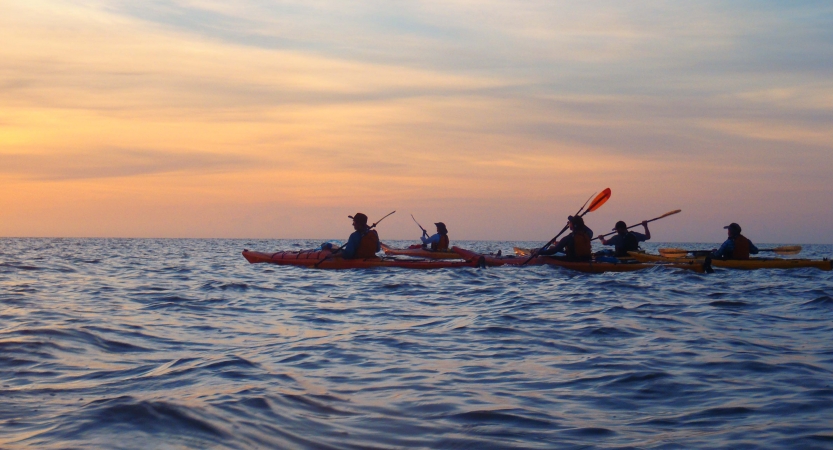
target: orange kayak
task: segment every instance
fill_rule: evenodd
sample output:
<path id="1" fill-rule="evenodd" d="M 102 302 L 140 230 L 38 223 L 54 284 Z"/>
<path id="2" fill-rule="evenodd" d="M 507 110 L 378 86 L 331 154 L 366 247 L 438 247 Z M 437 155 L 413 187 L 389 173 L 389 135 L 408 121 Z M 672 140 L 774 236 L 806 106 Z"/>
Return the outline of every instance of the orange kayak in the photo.
<path id="1" fill-rule="evenodd" d="M 396 249 L 388 246 L 382 243 L 381 246 L 386 255 L 410 256 L 415 257 L 433 259 L 461 259 L 460 255 L 452 251 L 436 251 L 420 248 Z"/>
<path id="2" fill-rule="evenodd" d="M 689 262 L 664 264 L 648 263 L 613 263 L 589 261 L 585 262 L 565 261 L 557 258 L 546 256 L 538 256 L 530 261 L 527 265 L 539 265 L 544 264 L 556 266 L 576 271 L 588 273 L 623 272 L 627 272 L 646 269 L 658 266 L 690 270 L 703 273 L 704 268 L 702 263 L 693 263 Z M 498 257 L 478 254 L 469 250 L 453 247 L 452 249 L 466 259 L 470 259 L 479 256 L 483 256 L 485 264 L 489 266 L 514 265 L 522 265 L 529 257 L 508 256 Z"/>
<path id="3" fill-rule="evenodd" d="M 337 256 L 333 257 L 331 252 L 327 250 L 317 250 L 287 251 L 271 253 L 267 253 L 244 250 L 242 254 L 246 260 L 252 263 L 269 263 L 279 265 L 290 265 L 322 269 L 357 269 L 381 267 L 392 267 L 414 269 L 431 269 L 465 267 L 478 267 L 484 264 L 481 258 L 476 258 L 455 261 L 439 260 L 401 260 L 386 258 L 345 259 Z"/>
<path id="4" fill-rule="evenodd" d="M 486 266 L 521 265 L 530 257 L 526 256 L 513 256 L 515 255 L 504 256 L 482 255 L 472 251 L 454 246 L 451 248 L 458 256 L 467 259 L 479 257 L 483 257 Z M 541 256 L 531 259 L 526 265 L 540 265 L 545 263 L 546 257 L 539 257 Z"/>

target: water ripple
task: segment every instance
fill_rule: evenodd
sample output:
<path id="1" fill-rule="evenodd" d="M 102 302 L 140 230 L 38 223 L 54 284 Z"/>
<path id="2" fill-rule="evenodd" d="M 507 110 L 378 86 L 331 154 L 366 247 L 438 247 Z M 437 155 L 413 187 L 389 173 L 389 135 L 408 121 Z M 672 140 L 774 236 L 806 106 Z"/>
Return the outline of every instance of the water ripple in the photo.
<path id="1" fill-rule="evenodd" d="M 286 448 L 319 449 L 412 448 L 831 448 L 833 415 L 833 276 L 814 269 L 741 272 L 722 270 L 706 275 L 656 268 L 641 272 L 589 275 L 544 266 L 420 271 L 393 269 L 326 271 L 248 264 L 238 253 L 243 249 L 313 248 L 318 241 L 143 239 L 0 239 L 0 448 Z M 463 242 L 474 250 L 511 252 L 513 246 L 532 247 L 541 243 Z M 830 257 L 832 246 L 805 246 L 804 257 Z"/>

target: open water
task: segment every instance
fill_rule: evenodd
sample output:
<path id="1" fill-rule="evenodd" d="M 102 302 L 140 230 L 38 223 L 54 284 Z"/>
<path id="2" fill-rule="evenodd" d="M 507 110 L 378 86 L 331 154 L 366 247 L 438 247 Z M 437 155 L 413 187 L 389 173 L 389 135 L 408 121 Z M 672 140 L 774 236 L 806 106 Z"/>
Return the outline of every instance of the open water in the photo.
<path id="1" fill-rule="evenodd" d="M 415 448 L 423 449 L 680 448 L 833 448 L 833 273 L 810 269 L 741 272 L 722 270 L 710 275 L 660 268 L 639 272 L 586 275 L 546 266 L 414 271 L 399 269 L 327 271 L 246 263 L 239 252 L 244 248 L 266 251 L 318 246 L 318 241 L 89 239 L 0 239 L 0 448 L 294 448 L 302 449 Z M 463 245 L 479 251 L 511 250 L 514 242 L 467 242 Z M 805 246 L 803 257 L 830 257 L 833 246 Z"/>

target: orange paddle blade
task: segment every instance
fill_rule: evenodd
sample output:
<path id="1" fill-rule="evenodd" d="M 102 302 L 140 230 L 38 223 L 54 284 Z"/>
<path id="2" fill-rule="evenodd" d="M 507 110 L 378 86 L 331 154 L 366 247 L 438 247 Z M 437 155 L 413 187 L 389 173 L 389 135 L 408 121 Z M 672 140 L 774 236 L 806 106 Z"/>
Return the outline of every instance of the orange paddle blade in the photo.
<path id="1" fill-rule="evenodd" d="M 681 212 L 681 210 L 680 209 L 676 210 L 670 211 L 652 220 L 656 220 L 670 216 Z"/>
<path id="2" fill-rule="evenodd" d="M 611 196 L 611 188 L 607 188 L 601 192 L 593 201 L 590 205 L 586 212 L 592 212 L 596 210 L 602 206 Z"/>

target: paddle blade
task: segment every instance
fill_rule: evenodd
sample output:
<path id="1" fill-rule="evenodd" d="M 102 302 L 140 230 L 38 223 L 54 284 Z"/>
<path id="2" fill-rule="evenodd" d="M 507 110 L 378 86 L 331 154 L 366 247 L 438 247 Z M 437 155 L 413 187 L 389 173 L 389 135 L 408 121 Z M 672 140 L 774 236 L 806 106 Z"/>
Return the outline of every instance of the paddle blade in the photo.
<path id="1" fill-rule="evenodd" d="M 670 211 L 657 218 L 658 219 L 664 218 L 681 212 L 681 211 L 679 208 L 678 210 Z"/>
<path id="2" fill-rule="evenodd" d="M 803 247 L 799 245 L 795 245 L 791 246 L 786 246 L 778 247 L 771 250 L 777 254 L 786 255 L 794 255 L 800 253 Z"/>
<path id="3" fill-rule="evenodd" d="M 607 188 L 599 194 L 593 200 L 585 213 L 592 212 L 596 210 L 601 207 L 604 203 L 608 201 L 612 193 L 610 188 Z"/>
<path id="4" fill-rule="evenodd" d="M 672 258 L 682 258 L 686 256 L 690 251 L 684 249 L 678 248 L 661 248 L 657 250 L 663 257 Z"/>

